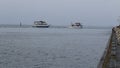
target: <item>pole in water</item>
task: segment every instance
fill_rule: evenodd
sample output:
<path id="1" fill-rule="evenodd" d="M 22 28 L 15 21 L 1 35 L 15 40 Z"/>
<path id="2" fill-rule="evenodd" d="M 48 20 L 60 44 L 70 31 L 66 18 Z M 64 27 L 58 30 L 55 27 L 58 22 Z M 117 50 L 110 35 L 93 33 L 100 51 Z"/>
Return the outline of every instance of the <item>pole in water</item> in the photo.
<path id="1" fill-rule="evenodd" d="M 120 15 L 117 20 L 119 23 L 120 26 Z"/>
<path id="2" fill-rule="evenodd" d="M 20 21 L 20 26 L 21 28 L 22 24 Z"/>

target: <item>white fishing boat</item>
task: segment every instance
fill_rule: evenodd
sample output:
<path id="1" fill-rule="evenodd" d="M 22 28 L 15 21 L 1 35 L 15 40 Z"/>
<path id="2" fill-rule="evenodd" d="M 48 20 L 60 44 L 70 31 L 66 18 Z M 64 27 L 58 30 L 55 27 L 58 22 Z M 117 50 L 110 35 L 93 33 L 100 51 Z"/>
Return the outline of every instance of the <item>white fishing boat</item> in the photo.
<path id="1" fill-rule="evenodd" d="M 71 24 L 70 28 L 82 28 L 84 27 L 80 24 L 82 23 L 77 22 L 73 24 Z"/>
<path id="2" fill-rule="evenodd" d="M 44 28 L 48 28 L 50 26 L 44 21 L 34 21 L 34 23 L 33 27 Z"/>

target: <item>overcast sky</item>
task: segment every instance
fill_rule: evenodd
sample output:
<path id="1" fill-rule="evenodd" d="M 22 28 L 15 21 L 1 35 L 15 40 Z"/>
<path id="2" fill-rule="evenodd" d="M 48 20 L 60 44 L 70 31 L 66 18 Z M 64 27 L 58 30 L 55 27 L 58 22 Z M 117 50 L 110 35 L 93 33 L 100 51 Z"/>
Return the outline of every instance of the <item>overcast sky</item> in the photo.
<path id="1" fill-rule="evenodd" d="M 120 0 L 0 0 L 0 24 L 19 24 L 20 22 L 20 21 L 24 24 L 28 24 L 32 25 L 35 20 L 44 20 L 50 24 L 53 25 L 69 25 L 73 22 L 80 22 L 84 25 L 93 25 L 100 26 L 111 26 L 116 25 L 118 24 L 117 19 L 119 15 L 120 17 Z"/>

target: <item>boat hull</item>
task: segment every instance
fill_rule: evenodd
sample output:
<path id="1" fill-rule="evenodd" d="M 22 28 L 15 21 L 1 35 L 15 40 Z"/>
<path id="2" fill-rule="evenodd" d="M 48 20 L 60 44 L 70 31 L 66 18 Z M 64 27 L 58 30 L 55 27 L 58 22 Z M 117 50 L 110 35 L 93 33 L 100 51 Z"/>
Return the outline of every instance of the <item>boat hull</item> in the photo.
<path id="1" fill-rule="evenodd" d="M 42 28 L 49 28 L 49 24 L 48 26 L 33 26 L 31 27 Z"/>
<path id="2" fill-rule="evenodd" d="M 68 28 L 77 29 L 82 29 L 82 27 L 80 26 L 71 26 Z"/>

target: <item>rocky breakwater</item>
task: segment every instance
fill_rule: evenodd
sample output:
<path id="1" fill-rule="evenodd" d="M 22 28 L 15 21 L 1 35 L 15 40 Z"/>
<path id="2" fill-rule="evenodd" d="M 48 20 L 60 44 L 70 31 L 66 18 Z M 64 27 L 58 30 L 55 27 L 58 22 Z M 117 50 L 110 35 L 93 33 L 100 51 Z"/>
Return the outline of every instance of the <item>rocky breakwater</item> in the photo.
<path id="1" fill-rule="evenodd" d="M 117 40 L 117 44 L 120 45 L 120 25 L 118 26 L 113 28 L 113 33 L 115 33 L 115 37 Z"/>

